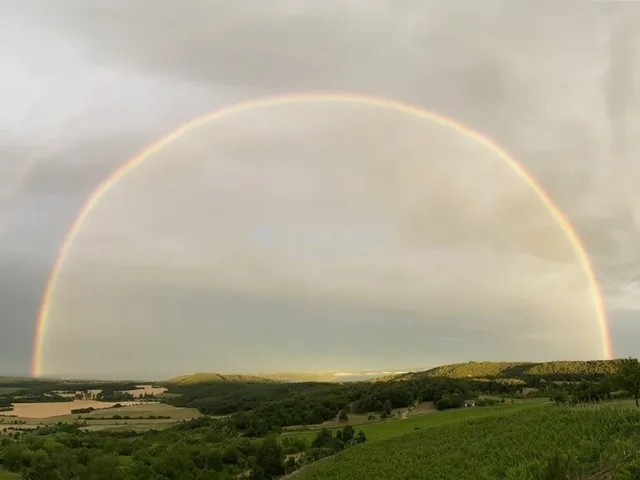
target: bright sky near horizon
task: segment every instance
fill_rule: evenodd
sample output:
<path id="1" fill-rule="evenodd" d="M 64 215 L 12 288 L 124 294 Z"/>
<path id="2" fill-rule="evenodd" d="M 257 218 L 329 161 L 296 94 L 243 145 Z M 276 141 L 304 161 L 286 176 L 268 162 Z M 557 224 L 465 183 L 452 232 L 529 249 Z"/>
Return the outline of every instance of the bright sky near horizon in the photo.
<path id="1" fill-rule="evenodd" d="M 181 137 L 122 179 L 92 212 L 61 270 L 43 351 L 43 373 L 113 376 L 178 374 L 187 371 L 225 371 L 390 369 L 471 360 L 595 359 L 601 355 L 601 341 L 584 274 L 566 238 L 532 191 L 490 151 L 458 133 L 414 117 L 367 105 L 323 105 L 298 103 L 250 111 L 212 122 Z M 0 6 L 0 90 L 3 102 L 0 117 L 0 374 L 29 373 L 34 329 L 45 283 L 63 238 L 83 203 L 110 172 L 169 131 L 195 116 L 232 103 L 273 94 L 313 91 L 346 91 L 397 99 L 457 119 L 500 143 L 536 177 L 570 219 L 586 245 L 602 284 L 616 355 L 634 355 L 640 307 L 640 224 L 638 140 L 628 133 L 640 126 L 637 59 L 639 9 L 625 2 L 515 3 L 501 0 L 483 2 L 301 1 L 253 2 L 102 2 L 5 0 Z"/>

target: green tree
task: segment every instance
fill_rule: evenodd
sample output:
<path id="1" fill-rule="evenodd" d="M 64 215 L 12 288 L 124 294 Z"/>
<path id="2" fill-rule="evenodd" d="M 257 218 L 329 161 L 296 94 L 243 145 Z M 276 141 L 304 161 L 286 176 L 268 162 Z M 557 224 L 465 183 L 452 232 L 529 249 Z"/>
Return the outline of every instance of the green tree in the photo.
<path id="1" fill-rule="evenodd" d="M 256 452 L 255 459 L 255 465 L 252 474 L 252 478 L 256 480 L 271 479 L 277 476 L 285 473 L 284 454 L 282 447 L 277 442 L 274 437 L 268 437 L 260 444 Z"/>
<path id="2" fill-rule="evenodd" d="M 88 477 L 97 480 L 126 480 L 126 475 L 122 470 L 117 455 L 111 454 L 94 457 L 88 464 Z"/>
<path id="3" fill-rule="evenodd" d="M 392 408 L 391 403 L 388 399 L 384 402 L 382 410 L 381 417 L 382 418 L 387 418 L 391 416 L 392 414 Z"/>
<path id="4" fill-rule="evenodd" d="M 222 462 L 225 464 L 234 464 L 238 463 L 239 457 L 239 453 L 238 448 L 234 445 L 230 445 L 223 451 L 222 458 Z"/>
<path id="5" fill-rule="evenodd" d="M 453 393 L 450 397 L 450 407 L 453 408 L 458 408 L 463 406 L 464 404 L 464 398 L 458 393 Z"/>
<path id="6" fill-rule="evenodd" d="M 568 399 L 568 396 L 566 392 L 560 390 L 553 392 L 552 397 L 553 401 L 557 404 L 563 404 L 567 403 Z"/>
<path id="7" fill-rule="evenodd" d="M 343 408 L 342 410 L 340 410 L 338 417 L 339 422 L 343 422 L 342 423 L 350 421 L 347 413 Z"/>
<path id="8" fill-rule="evenodd" d="M 354 438 L 355 432 L 352 426 L 348 425 L 343 428 L 342 432 L 342 439 L 345 443 L 349 441 Z"/>
<path id="9" fill-rule="evenodd" d="M 323 448 L 328 446 L 332 441 L 333 436 L 331 431 L 323 427 L 316 435 L 310 446 L 313 448 Z"/>
<path id="10" fill-rule="evenodd" d="M 640 363 L 637 358 L 632 358 L 631 357 L 620 360 L 620 376 L 621 384 L 625 390 L 627 390 L 630 394 L 634 396 L 636 407 L 640 407 Z"/>
<path id="11" fill-rule="evenodd" d="M 146 465 L 138 461 L 132 463 L 126 468 L 125 472 L 126 478 L 134 478 L 137 480 L 153 480 L 157 478 L 157 476 L 153 469 Z"/>
<path id="12" fill-rule="evenodd" d="M 28 468 L 23 475 L 24 480 L 62 480 L 63 478 L 57 470 L 53 464 L 46 464 L 42 463 L 35 466 Z"/>

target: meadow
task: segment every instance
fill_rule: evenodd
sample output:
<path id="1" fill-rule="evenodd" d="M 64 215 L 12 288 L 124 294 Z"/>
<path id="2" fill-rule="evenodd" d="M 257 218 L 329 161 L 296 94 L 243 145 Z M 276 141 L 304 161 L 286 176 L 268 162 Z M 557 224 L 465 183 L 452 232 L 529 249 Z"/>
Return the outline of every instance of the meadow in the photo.
<path id="1" fill-rule="evenodd" d="M 612 407 L 592 408 L 578 408 L 545 406 L 541 408 L 515 407 L 510 414 L 495 414 L 454 422 L 443 422 L 431 428 L 388 439 L 381 437 L 356 448 L 349 449 L 330 459 L 310 465 L 296 477 L 307 480 L 412 479 L 497 479 L 588 478 L 593 475 L 618 471 L 618 478 L 638 478 L 624 475 L 635 466 L 624 464 L 630 453 L 637 453 L 640 440 L 640 412 L 634 409 Z M 445 417 L 446 413 L 432 416 Z"/>
<path id="2" fill-rule="evenodd" d="M 407 434 L 417 430 L 430 428 L 468 420 L 514 414 L 533 407 L 546 405 L 548 401 L 544 399 L 537 402 L 529 402 L 517 404 L 509 404 L 493 407 L 481 407 L 457 409 L 447 411 L 426 413 L 402 419 L 395 418 L 363 424 L 358 424 L 350 421 L 348 423 L 358 430 L 362 430 L 365 434 L 368 442 L 373 442 L 385 440 Z M 317 435 L 318 428 L 313 428 L 307 431 L 287 432 L 278 437 L 280 441 L 289 438 L 303 439 L 309 442 Z M 327 428 L 333 430 L 344 427 L 343 423 L 340 427 Z"/>

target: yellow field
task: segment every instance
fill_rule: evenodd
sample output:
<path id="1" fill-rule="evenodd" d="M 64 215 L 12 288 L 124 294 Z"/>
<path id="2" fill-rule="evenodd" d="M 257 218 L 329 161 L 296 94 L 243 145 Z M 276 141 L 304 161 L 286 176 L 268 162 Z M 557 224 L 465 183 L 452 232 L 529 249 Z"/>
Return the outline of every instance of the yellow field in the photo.
<path id="1" fill-rule="evenodd" d="M 9 412 L 0 413 L 0 417 L 8 415 L 14 415 L 20 418 L 33 419 L 42 419 L 51 417 L 71 414 L 71 410 L 91 407 L 97 409 L 106 409 L 118 403 L 124 406 L 140 404 L 137 402 L 101 402 L 93 400 L 75 400 L 71 402 L 35 403 L 13 403 L 13 411 Z"/>
<path id="2" fill-rule="evenodd" d="M 127 430 L 146 430 L 152 428 L 158 429 L 170 427 L 179 421 L 193 419 L 202 415 L 196 410 L 187 408 L 179 408 L 169 405 L 154 402 L 116 408 L 105 408 L 86 414 L 74 414 L 54 415 L 47 417 L 8 417 L 0 418 L 0 433 L 3 428 L 12 427 L 23 429 L 29 429 L 41 425 L 54 424 L 60 422 L 67 423 L 80 422 L 84 424 L 86 420 L 86 430 L 122 429 Z M 121 419 L 106 418 L 103 420 L 99 417 L 111 417 L 114 416 L 144 417 L 155 416 L 171 417 L 164 419 L 141 419 L 137 418 Z M 26 423 L 16 425 L 10 423 L 15 421 Z M 8 414 L 15 414 L 15 412 L 8 412 Z M 86 403 L 92 401 L 82 401 Z M 103 404 L 105 402 L 96 402 Z"/>

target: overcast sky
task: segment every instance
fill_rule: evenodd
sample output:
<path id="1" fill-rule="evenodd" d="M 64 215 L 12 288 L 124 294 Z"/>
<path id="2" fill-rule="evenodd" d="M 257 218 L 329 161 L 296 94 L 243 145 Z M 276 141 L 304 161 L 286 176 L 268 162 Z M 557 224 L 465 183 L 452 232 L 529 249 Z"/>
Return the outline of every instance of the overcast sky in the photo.
<path id="1" fill-rule="evenodd" d="M 567 239 L 532 191 L 492 152 L 453 130 L 399 112 L 363 104 L 301 102 L 245 112 L 210 123 L 181 137 L 122 179 L 94 209 L 74 243 L 60 273 L 43 352 L 43 373 L 109 376 L 159 376 L 197 371 L 287 371 L 415 368 L 466 360 L 530 360 L 602 358 L 602 343 L 586 277 Z M 640 300 L 640 144 L 634 132 L 640 128 L 639 6 L 633 2 L 471 1 L 160 1 L 0 0 L 0 354 L 1 374 L 28 373 L 34 327 L 45 283 L 63 238 L 84 202 L 109 173 L 154 141 L 195 116 L 235 102 L 288 92 L 347 91 L 396 99 L 452 117 L 493 138 L 530 170 L 570 219 L 589 250 L 605 296 L 616 356 L 638 355 Z"/>

